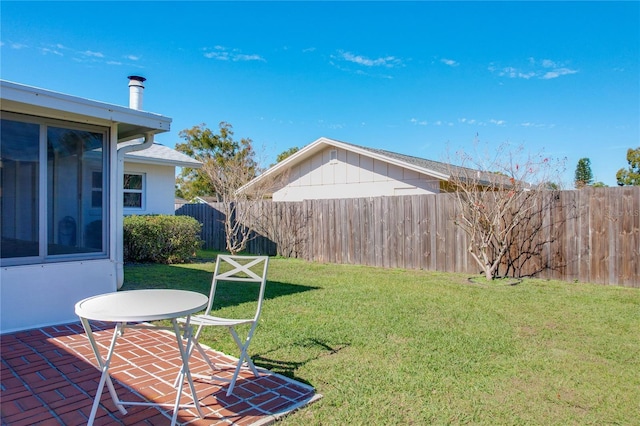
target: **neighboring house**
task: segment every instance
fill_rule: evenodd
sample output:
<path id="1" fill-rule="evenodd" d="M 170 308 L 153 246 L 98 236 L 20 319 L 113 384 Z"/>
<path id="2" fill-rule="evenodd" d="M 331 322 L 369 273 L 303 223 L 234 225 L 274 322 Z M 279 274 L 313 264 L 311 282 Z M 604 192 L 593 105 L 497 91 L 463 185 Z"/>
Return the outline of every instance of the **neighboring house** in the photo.
<path id="1" fill-rule="evenodd" d="M 194 203 L 203 204 L 215 203 L 220 201 L 218 197 L 216 196 L 196 196 L 193 201 Z"/>
<path id="2" fill-rule="evenodd" d="M 252 186 L 267 183 L 274 189 L 271 193 L 273 201 L 301 201 L 305 199 L 327 199 L 406 195 L 431 194 L 447 191 L 450 187 L 448 183 L 451 171 L 459 170 L 470 171 L 444 163 L 338 141 L 323 137 L 306 146 L 269 169 L 240 189 L 250 191 Z"/>
<path id="3" fill-rule="evenodd" d="M 184 205 L 190 203 L 186 200 L 181 198 L 175 198 L 174 201 L 174 205 L 175 211 Z"/>
<path id="4" fill-rule="evenodd" d="M 123 174 L 125 153 L 152 146 L 154 135 L 170 130 L 171 119 L 161 115 L 141 111 L 142 77 L 129 77 L 131 98 L 139 99 L 138 103 L 130 101 L 130 108 L 118 106 L 0 80 L 1 120 L 0 163 L 0 241 L 0 333 L 75 321 L 74 304 L 87 296 L 116 291 L 123 281 L 122 246 L 123 194 Z"/>
<path id="5" fill-rule="evenodd" d="M 132 152 L 125 155 L 124 160 L 124 178 L 123 187 L 124 215 L 163 214 L 173 215 L 175 211 L 175 167 L 201 168 L 202 163 L 182 153 L 155 142 L 151 147 L 144 150 Z"/>

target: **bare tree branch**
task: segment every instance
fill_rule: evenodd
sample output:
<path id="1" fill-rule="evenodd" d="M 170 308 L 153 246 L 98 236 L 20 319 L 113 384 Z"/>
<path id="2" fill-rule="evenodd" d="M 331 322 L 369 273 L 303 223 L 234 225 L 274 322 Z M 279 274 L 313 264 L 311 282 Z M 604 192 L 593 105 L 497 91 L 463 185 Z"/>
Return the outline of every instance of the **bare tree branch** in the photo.
<path id="1" fill-rule="evenodd" d="M 488 161 L 479 157 L 470 155 L 461 150 L 457 154 L 460 166 L 453 165 L 449 161 L 449 189 L 454 192 L 457 207 L 455 222 L 468 235 L 467 251 L 488 280 L 495 278 L 504 259 L 512 244 L 514 230 L 541 210 L 543 206 L 553 198 L 548 196 L 552 187 L 548 179 L 555 166 L 547 157 L 530 155 L 522 156 L 522 149 L 510 152 L 507 145 L 502 145 Z"/>

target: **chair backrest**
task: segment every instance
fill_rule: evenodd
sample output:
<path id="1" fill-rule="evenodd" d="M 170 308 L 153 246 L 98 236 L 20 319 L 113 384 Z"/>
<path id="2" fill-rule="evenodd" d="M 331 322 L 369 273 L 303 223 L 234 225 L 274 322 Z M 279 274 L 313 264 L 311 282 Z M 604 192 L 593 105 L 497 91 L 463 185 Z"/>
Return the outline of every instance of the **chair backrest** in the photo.
<path id="1" fill-rule="evenodd" d="M 207 316 L 211 311 L 216 298 L 222 296 L 217 293 L 219 282 L 242 283 L 259 283 L 258 297 L 252 300 L 256 303 L 256 309 L 253 321 L 257 321 L 261 311 L 266 286 L 269 257 L 263 256 L 218 255 L 215 268 L 213 275 L 211 288 L 209 298 L 209 303 L 206 312 Z"/>

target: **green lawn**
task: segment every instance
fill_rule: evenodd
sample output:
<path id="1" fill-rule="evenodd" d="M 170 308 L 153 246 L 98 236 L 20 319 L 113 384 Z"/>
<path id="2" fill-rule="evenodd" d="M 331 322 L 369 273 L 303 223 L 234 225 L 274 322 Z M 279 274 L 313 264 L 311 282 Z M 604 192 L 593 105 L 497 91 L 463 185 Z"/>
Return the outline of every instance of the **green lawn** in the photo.
<path id="1" fill-rule="evenodd" d="M 468 283 L 466 275 L 342 265 L 316 264 L 293 259 L 272 258 L 269 270 L 269 282 L 261 321 L 249 352 L 256 364 L 313 386 L 325 398 L 282 420 L 283 425 L 313 424 L 318 425 L 351 424 L 358 425 L 421 424 L 534 424 L 547 425 L 588 424 L 640 425 L 640 289 L 530 279 L 516 286 L 482 286 Z M 127 265 L 124 289 L 166 287 L 208 292 L 213 264 L 205 260 L 189 265 Z M 202 340 L 212 347 L 235 355 L 234 346 L 227 333 L 215 331 Z M 234 295 L 220 308 L 228 312 L 242 309 L 242 295 Z"/>

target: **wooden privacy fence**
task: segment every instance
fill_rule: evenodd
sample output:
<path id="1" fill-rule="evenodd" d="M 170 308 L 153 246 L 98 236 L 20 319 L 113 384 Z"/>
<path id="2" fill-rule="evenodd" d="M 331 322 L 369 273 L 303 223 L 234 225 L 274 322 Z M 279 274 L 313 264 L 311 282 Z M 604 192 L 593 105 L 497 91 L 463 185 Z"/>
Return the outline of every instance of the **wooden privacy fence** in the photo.
<path id="1" fill-rule="evenodd" d="M 257 236 L 247 247 L 250 253 L 277 254 L 319 262 L 354 264 L 396 268 L 419 269 L 476 274 L 480 270 L 467 251 L 467 235 L 456 223 L 456 204 L 453 194 L 321 200 L 309 200 L 297 203 L 277 203 L 266 201 L 253 205 Z M 554 200 L 524 222 L 515 230 L 510 250 L 499 271 L 512 275 L 620 285 L 640 288 L 640 187 L 588 188 L 578 191 L 560 191 Z M 206 248 L 224 251 L 224 233 L 221 214 L 214 204 L 183 204 L 175 213 L 193 216 L 203 224 L 202 236 Z"/>

